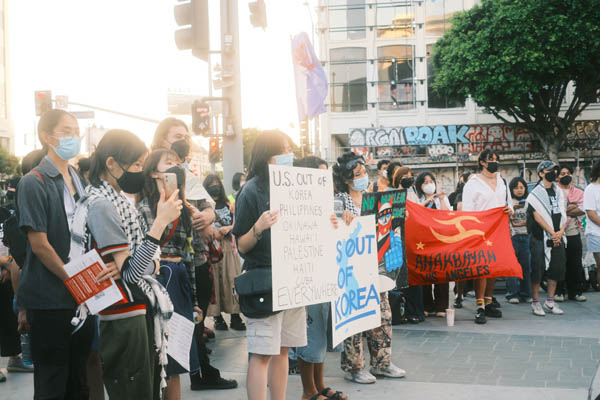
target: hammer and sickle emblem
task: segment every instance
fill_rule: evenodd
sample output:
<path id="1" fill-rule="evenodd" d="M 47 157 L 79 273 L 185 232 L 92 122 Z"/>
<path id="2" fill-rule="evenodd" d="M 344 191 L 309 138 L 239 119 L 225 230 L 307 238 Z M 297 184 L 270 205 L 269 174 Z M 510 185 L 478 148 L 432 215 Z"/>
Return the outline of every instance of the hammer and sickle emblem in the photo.
<path id="1" fill-rule="evenodd" d="M 440 241 L 449 244 L 455 243 L 463 240 L 469 237 L 478 235 L 483 237 L 485 240 L 485 234 L 483 231 L 475 229 L 466 230 L 462 225 L 462 221 L 471 221 L 476 222 L 481 224 L 482 223 L 479 219 L 474 216 L 461 216 L 448 220 L 443 220 L 433 219 L 438 223 L 444 225 L 453 225 L 457 228 L 458 232 L 457 234 L 450 236 L 442 235 L 437 232 L 431 227 L 430 228 L 433 235 Z"/>

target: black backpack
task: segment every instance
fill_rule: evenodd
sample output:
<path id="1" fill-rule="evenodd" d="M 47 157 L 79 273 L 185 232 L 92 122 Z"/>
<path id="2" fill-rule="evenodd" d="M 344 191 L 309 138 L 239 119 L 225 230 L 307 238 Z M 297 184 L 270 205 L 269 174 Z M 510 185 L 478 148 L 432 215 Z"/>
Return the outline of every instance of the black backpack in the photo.
<path id="1" fill-rule="evenodd" d="M 28 240 L 26 234 L 19 228 L 18 206 L 17 206 L 13 215 L 12 215 L 4 221 L 2 225 L 3 231 L 3 243 L 9 250 L 10 255 L 13 257 L 17 265 L 22 268 L 25 262 Z M 44 183 L 42 176 L 37 171 L 33 170 L 29 173 L 34 173 Z"/>

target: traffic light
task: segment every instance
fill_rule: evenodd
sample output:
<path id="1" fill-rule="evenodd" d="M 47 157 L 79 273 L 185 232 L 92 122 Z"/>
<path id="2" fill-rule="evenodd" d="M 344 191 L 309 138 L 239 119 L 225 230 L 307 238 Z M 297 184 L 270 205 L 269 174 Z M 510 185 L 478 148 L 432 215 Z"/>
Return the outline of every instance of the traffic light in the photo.
<path id="1" fill-rule="evenodd" d="M 208 156 L 209 158 L 209 162 L 213 164 L 220 162 L 220 158 L 219 139 L 217 138 L 211 138 L 209 144 L 209 152 Z"/>
<path id="2" fill-rule="evenodd" d="M 255 27 L 262 27 L 264 30 L 267 26 L 266 8 L 264 0 L 257 0 L 248 4 L 251 13 L 250 18 L 251 24 Z"/>
<path id="3" fill-rule="evenodd" d="M 34 91 L 35 105 L 35 112 L 36 116 L 40 116 L 52 108 L 52 92 L 48 90 L 44 91 Z"/>
<path id="4" fill-rule="evenodd" d="M 210 113 L 210 106 L 206 103 L 199 100 L 195 100 L 192 104 L 192 131 L 196 134 L 205 136 L 210 133 L 210 122 L 211 118 Z"/>
<path id="5" fill-rule="evenodd" d="M 183 50 L 191 49 L 194 56 L 208 62 L 210 42 L 209 29 L 208 4 L 208 0 L 192 0 L 175 6 L 174 11 L 175 19 L 178 25 L 183 28 L 175 31 L 175 41 L 178 49 Z"/>

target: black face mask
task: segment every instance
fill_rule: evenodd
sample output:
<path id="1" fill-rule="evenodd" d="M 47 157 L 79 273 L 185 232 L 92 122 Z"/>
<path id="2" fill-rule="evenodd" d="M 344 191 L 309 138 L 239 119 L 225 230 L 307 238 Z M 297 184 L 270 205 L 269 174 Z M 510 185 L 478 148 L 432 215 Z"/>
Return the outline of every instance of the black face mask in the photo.
<path id="1" fill-rule="evenodd" d="M 117 179 L 117 183 L 122 190 L 126 193 L 131 194 L 137 194 L 143 190 L 145 183 L 145 179 L 143 171 L 137 172 L 135 173 L 127 171 L 125 168 L 121 167 L 124 171 L 123 175 Z"/>
<path id="2" fill-rule="evenodd" d="M 562 177 L 561 176 L 560 180 L 559 180 L 562 185 L 567 186 L 572 182 L 572 177 L 569 175 L 567 175 Z"/>
<path id="3" fill-rule="evenodd" d="M 184 185 L 185 181 L 185 172 L 182 168 L 177 166 L 174 166 L 165 171 L 165 173 L 173 173 L 176 175 L 177 179 L 177 184 L 178 188 L 180 188 Z"/>
<path id="4" fill-rule="evenodd" d="M 555 171 L 550 171 L 552 172 L 545 173 L 544 177 L 545 177 L 546 180 L 550 182 L 554 182 L 556 179 L 557 175 Z"/>
<path id="5" fill-rule="evenodd" d="M 221 189 L 220 186 L 210 186 L 207 188 L 207 192 L 214 198 L 216 198 L 220 197 L 221 193 Z"/>
<path id="6" fill-rule="evenodd" d="M 406 178 L 402 178 L 400 182 L 402 188 L 407 189 L 411 187 L 414 183 L 414 178 L 410 177 Z"/>
<path id="7" fill-rule="evenodd" d="M 487 163 L 488 165 L 486 169 L 491 173 L 494 173 L 498 171 L 498 163 L 496 162 L 490 161 Z"/>
<path id="8" fill-rule="evenodd" d="M 184 139 L 182 139 L 171 144 L 171 150 L 173 150 L 178 155 L 180 159 L 184 160 L 189 154 L 190 149 L 190 145 L 188 141 Z"/>

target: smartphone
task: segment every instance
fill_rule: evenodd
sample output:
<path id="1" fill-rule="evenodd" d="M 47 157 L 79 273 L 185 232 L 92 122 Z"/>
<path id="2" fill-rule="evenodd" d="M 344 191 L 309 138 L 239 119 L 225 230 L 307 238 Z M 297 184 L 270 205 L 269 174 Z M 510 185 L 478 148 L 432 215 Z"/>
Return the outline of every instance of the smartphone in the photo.
<path id="1" fill-rule="evenodd" d="M 164 190 L 167 199 L 178 189 L 177 183 L 177 177 L 175 173 L 161 173 L 157 182 L 159 190 Z"/>

